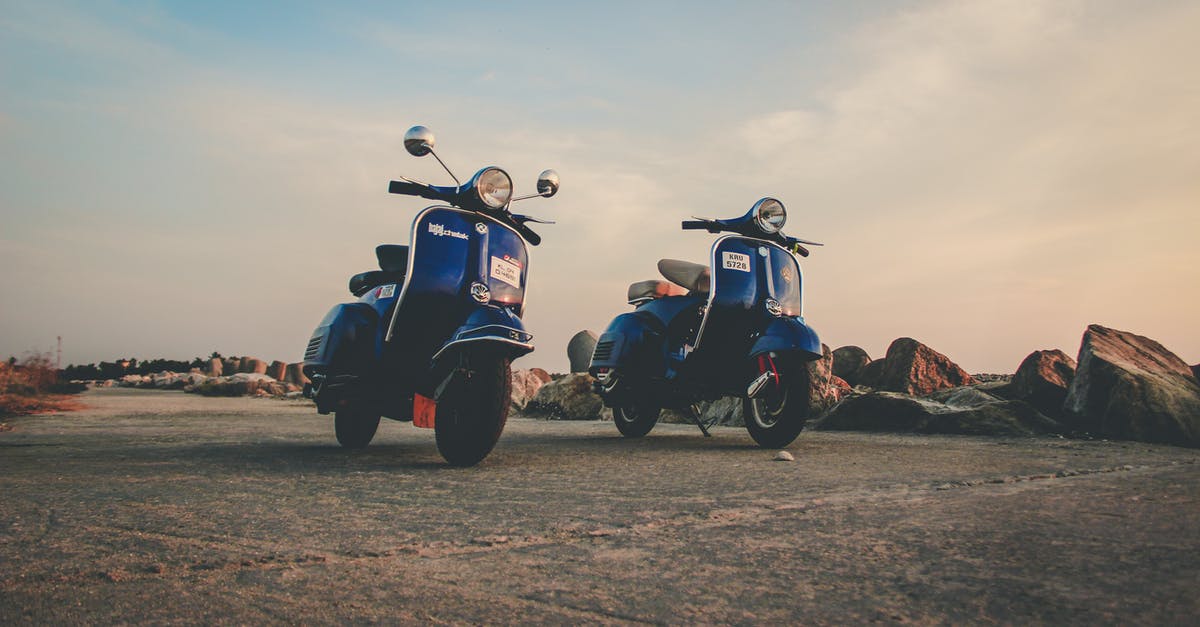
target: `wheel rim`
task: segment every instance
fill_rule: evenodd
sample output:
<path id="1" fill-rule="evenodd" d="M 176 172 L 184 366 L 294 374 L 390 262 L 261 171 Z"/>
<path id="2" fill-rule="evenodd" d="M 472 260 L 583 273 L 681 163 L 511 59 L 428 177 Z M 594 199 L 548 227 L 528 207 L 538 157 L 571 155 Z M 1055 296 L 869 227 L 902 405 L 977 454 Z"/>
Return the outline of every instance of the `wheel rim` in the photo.
<path id="1" fill-rule="evenodd" d="M 753 399 L 752 404 L 753 414 L 752 418 L 757 425 L 764 429 L 769 429 L 777 425 L 782 414 L 786 408 L 789 395 L 786 387 L 782 385 L 777 385 L 763 393 L 761 397 Z"/>

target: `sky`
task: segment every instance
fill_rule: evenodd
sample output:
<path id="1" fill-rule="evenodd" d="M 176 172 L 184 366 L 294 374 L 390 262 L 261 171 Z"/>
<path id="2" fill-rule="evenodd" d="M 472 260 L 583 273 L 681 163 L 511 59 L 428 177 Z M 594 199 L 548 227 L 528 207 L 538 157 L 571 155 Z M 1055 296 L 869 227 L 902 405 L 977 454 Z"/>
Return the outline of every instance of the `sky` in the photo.
<path id="1" fill-rule="evenodd" d="M 1075 355 L 1087 324 L 1097 323 L 1153 337 L 1192 364 L 1200 357 L 1200 73 L 1200 3 L 1039 1 L 440 3 L 80 2 L 0 0 L 0 356 L 52 350 L 63 336 L 63 365 L 127 357 L 192 358 L 213 352 L 298 362 L 312 330 L 332 304 L 349 301 L 347 277 L 373 268 L 376 243 L 406 243 L 412 219 L 427 201 L 385 193 L 399 174 L 444 185 L 451 181 L 434 160 L 410 157 L 401 146 L 406 128 L 421 123 L 436 132 L 438 153 L 461 178 L 488 164 L 511 173 L 517 193 L 531 193 L 539 171 L 554 167 L 563 181 L 557 197 L 521 202 L 519 211 L 558 222 L 538 228 L 545 241 L 531 251 L 526 318 L 538 349 L 514 366 L 567 370 L 566 343 L 581 328 L 598 331 L 624 310 L 627 284 L 654 277 L 659 257 L 705 261 L 713 236 L 678 228 L 683 218 L 740 216 L 761 196 L 778 197 L 788 208 L 787 234 L 826 243 L 804 261 L 806 319 L 831 348 L 854 343 L 879 358 L 895 337 L 916 337 L 972 372 L 1010 372 L 1033 350 L 1058 348 Z"/>

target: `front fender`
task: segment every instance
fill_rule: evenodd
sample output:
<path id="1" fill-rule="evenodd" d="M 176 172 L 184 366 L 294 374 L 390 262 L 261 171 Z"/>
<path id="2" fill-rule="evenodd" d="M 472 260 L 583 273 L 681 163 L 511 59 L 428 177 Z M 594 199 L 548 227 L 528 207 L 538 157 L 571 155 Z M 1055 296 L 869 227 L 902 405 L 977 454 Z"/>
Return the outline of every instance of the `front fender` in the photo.
<path id="1" fill-rule="evenodd" d="M 784 317 L 772 321 L 753 344 L 749 355 L 752 359 L 768 352 L 797 354 L 803 361 L 814 361 L 822 358 L 822 350 L 820 341 L 816 332 L 797 317 Z"/>
<path id="2" fill-rule="evenodd" d="M 448 356 L 455 355 L 460 351 L 471 347 L 487 345 L 497 347 L 508 353 L 511 359 L 515 359 L 533 351 L 532 335 L 525 330 L 522 320 L 508 308 L 492 306 L 483 306 L 472 312 L 463 325 L 459 327 L 448 341 L 436 352 L 432 359 L 435 364 L 440 360 Z"/>

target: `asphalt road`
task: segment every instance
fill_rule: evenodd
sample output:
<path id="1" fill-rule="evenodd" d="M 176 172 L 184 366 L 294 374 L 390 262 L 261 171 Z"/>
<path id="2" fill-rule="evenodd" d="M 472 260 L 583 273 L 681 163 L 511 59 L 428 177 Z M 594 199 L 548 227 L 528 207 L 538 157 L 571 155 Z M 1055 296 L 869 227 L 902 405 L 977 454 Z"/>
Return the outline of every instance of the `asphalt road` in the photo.
<path id="1" fill-rule="evenodd" d="M 205 399 L 176 392 L 105 390 L 85 394 L 86 412 L 9 420 L 14 429 L 0 434 L 0 623 L 126 622 L 239 623 L 628 623 L 1052 623 L 1193 624 L 1200 611 L 1200 451 L 1136 443 L 805 432 L 790 448 L 795 462 L 772 461 L 775 452 L 756 449 L 743 429 L 717 428 L 710 440 L 689 426 L 661 425 L 643 441 L 623 441 L 610 423 L 568 423 L 513 419 L 494 453 L 477 468 L 453 469 L 441 463 L 430 432 L 386 420 L 370 449 L 360 453 L 338 449 L 330 421 L 301 402 L 257 399 Z"/>

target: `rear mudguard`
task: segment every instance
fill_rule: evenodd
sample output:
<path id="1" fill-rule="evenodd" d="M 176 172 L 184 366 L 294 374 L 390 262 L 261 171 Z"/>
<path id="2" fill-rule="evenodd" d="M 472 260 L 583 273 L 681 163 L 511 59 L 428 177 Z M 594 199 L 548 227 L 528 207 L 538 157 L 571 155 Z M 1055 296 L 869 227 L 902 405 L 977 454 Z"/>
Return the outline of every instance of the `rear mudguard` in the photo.
<path id="1" fill-rule="evenodd" d="M 435 366 L 444 359 L 455 356 L 461 351 L 482 348 L 495 349 L 507 355 L 510 360 L 523 356 L 533 351 L 532 335 L 525 330 L 522 320 L 509 308 L 489 305 L 478 308 L 470 314 L 464 324 L 458 328 L 452 336 L 434 355 L 432 359 Z"/>
<path id="2" fill-rule="evenodd" d="M 661 377 L 664 371 L 663 344 L 666 334 L 666 327 L 657 317 L 646 312 L 639 310 L 617 316 L 597 341 L 588 371 L 595 377 L 601 368 L 617 371 L 630 378 Z"/>
<path id="3" fill-rule="evenodd" d="M 751 360 L 765 353 L 794 354 L 803 361 L 814 361 L 822 358 L 822 347 L 816 332 L 798 317 L 782 317 L 770 323 L 753 344 L 749 356 Z"/>

